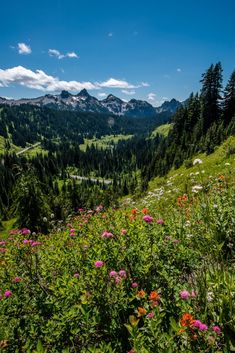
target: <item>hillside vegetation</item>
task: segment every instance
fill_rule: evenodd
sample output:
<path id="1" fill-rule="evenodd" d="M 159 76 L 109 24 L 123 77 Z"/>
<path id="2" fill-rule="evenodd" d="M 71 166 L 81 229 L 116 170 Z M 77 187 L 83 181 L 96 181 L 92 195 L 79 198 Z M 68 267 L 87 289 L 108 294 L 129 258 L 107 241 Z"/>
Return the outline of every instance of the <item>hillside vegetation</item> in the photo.
<path id="1" fill-rule="evenodd" d="M 231 138 L 213 154 L 201 160 L 197 158 L 194 166 L 188 169 L 184 167 L 169 174 L 165 182 L 164 202 L 152 193 L 146 197 L 142 209 L 142 201 L 136 203 L 135 208 L 123 207 L 118 210 L 99 207 L 94 211 L 79 210 L 79 214 L 65 227 L 54 223 L 55 229 L 47 236 L 33 233 L 26 229 L 11 231 L 7 239 L 1 242 L 1 315 L 0 343 L 3 351 L 50 352 L 147 352 L 229 352 L 234 350 L 235 321 L 234 300 L 235 287 L 234 268 L 235 220 L 234 213 L 235 201 L 234 178 L 235 163 L 234 154 L 228 153 L 235 138 Z M 152 186 L 163 186 L 158 179 L 152 182 Z M 181 186 L 188 188 L 188 193 L 183 192 Z"/>

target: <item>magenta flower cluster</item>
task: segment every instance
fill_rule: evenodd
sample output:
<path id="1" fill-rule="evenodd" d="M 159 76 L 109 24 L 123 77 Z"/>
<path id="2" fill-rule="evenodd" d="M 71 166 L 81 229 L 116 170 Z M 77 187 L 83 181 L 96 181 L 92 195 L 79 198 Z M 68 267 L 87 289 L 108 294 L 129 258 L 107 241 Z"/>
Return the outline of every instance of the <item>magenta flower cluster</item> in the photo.
<path id="1" fill-rule="evenodd" d="M 190 294 L 190 292 L 186 290 L 184 290 L 180 292 L 180 298 L 184 300 L 186 300 L 190 298 L 190 297 L 195 298 L 196 296 L 195 290 L 194 292 L 193 290 Z"/>
<path id="2" fill-rule="evenodd" d="M 114 234 L 110 232 L 106 231 L 104 231 L 102 235 L 103 238 L 113 238 L 114 236 Z"/>
<path id="3" fill-rule="evenodd" d="M 151 215 L 146 215 L 143 217 L 143 221 L 148 222 L 146 223 L 151 223 L 153 221 L 153 217 L 149 216 Z"/>

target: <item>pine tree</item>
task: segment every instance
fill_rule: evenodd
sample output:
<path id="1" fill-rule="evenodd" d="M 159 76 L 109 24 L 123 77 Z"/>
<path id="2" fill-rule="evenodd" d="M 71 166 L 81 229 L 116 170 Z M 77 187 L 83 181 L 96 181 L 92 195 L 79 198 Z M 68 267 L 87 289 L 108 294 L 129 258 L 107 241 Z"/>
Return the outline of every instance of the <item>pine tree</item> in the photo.
<path id="1" fill-rule="evenodd" d="M 223 112 L 223 119 L 226 125 L 230 122 L 233 116 L 235 116 L 235 70 L 234 70 L 226 86 L 224 93 Z"/>
<path id="2" fill-rule="evenodd" d="M 203 77 L 201 81 L 202 83 L 201 96 L 201 106 L 202 104 L 201 113 L 202 125 L 203 129 L 203 133 L 205 133 L 215 120 L 217 122 L 220 117 L 221 112 L 221 108 L 220 103 L 221 103 L 222 75 L 222 70 L 221 63 L 219 62 L 215 65 L 211 65 L 209 69 L 201 76 Z"/>

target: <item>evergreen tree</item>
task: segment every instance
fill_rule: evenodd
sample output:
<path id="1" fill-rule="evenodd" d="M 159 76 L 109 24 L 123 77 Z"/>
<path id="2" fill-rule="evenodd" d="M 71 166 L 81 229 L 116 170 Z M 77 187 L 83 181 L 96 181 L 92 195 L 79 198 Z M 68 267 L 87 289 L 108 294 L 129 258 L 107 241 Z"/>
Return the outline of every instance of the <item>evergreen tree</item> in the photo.
<path id="1" fill-rule="evenodd" d="M 215 65 L 211 65 L 209 69 L 201 76 L 203 77 L 201 81 L 202 83 L 201 96 L 201 115 L 203 132 L 204 134 L 214 121 L 218 121 L 220 117 L 221 109 L 220 103 L 221 103 L 222 76 L 222 70 L 221 63 L 219 62 Z"/>
<path id="2" fill-rule="evenodd" d="M 22 172 L 16 183 L 14 191 L 14 196 L 13 211 L 17 218 L 17 223 L 19 227 L 26 227 L 33 231 L 41 231 L 46 232 L 47 230 L 46 222 L 43 218 L 48 216 L 49 212 L 49 208 L 47 203 L 46 198 L 42 191 L 42 186 L 37 177 L 34 171 L 28 171 L 26 172 Z"/>
<path id="3" fill-rule="evenodd" d="M 235 70 L 234 70 L 226 86 L 224 93 L 223 112 L 223 118 L 226 125 L 228 124 L 235 115 Z"/>

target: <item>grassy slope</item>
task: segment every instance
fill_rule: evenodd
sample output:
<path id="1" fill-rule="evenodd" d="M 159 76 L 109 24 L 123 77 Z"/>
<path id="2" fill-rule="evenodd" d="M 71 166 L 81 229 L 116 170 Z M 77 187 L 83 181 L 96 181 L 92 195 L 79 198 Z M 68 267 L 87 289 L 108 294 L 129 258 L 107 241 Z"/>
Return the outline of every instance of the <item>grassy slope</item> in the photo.
<path id="1" fill-rule="evenodd" d="M 5 138 L 1 136 L 0 137 L 0 154 L 5 152 Z M 21 148 L 20 147 L 13 144 L 11 144 L 11 147 L 10 152 L 16 152 L 20 151 Z"/>
<path id="2" fill-rule="evenodd" d="M 169 133 L 172 128 L 172 124 L 164 124 L 159 126 L 152 132 L 151 137 L 155 137 L 158 134 L 163 136 L 166 137 Z"/>
<path id="3" fill-rule="evenodd" d="M 146 206 L 159 207 L 167 206 L 171 207 L 172 202 L 176 197 L 185 193 L 192 194 L 192 186 L 200 184 L 206 184 L 211 177 L 217 177 L 222 174 L 226 176 L 227 181 L 234 185 L 235 181 L 235 154 L 229 154 L 229 151 L 235 148 L 235 137 L 230 136 L 214 153 L 209 155 L 201 154 L 195 156 L 195 159 L 201 159 L 203 163 L 199 165 L 199 163 L 187 169 L 183 164 L 179 169 L 170 171 L 166 177 L 158 177 L 151 181 L 149 186 L 149 190 L 145 196 L 134 203 L 140 207 Z"/>
<path id="4" fill-rule="evenodd" d="M 80 145 L 80 149 L 84 151 L 86 150 L 87 146 L 91 146 L 92 144 L 98 148 L 102 148 L 104 149 L 109 148 L 115 144 L 122 140 L 127 140 L 131 138 L 133 136 L 131 135 L 108 135 L 104 136 L 100 139 L 96 138 L 90 139 L 85 139 L 85 143 Z"/>

